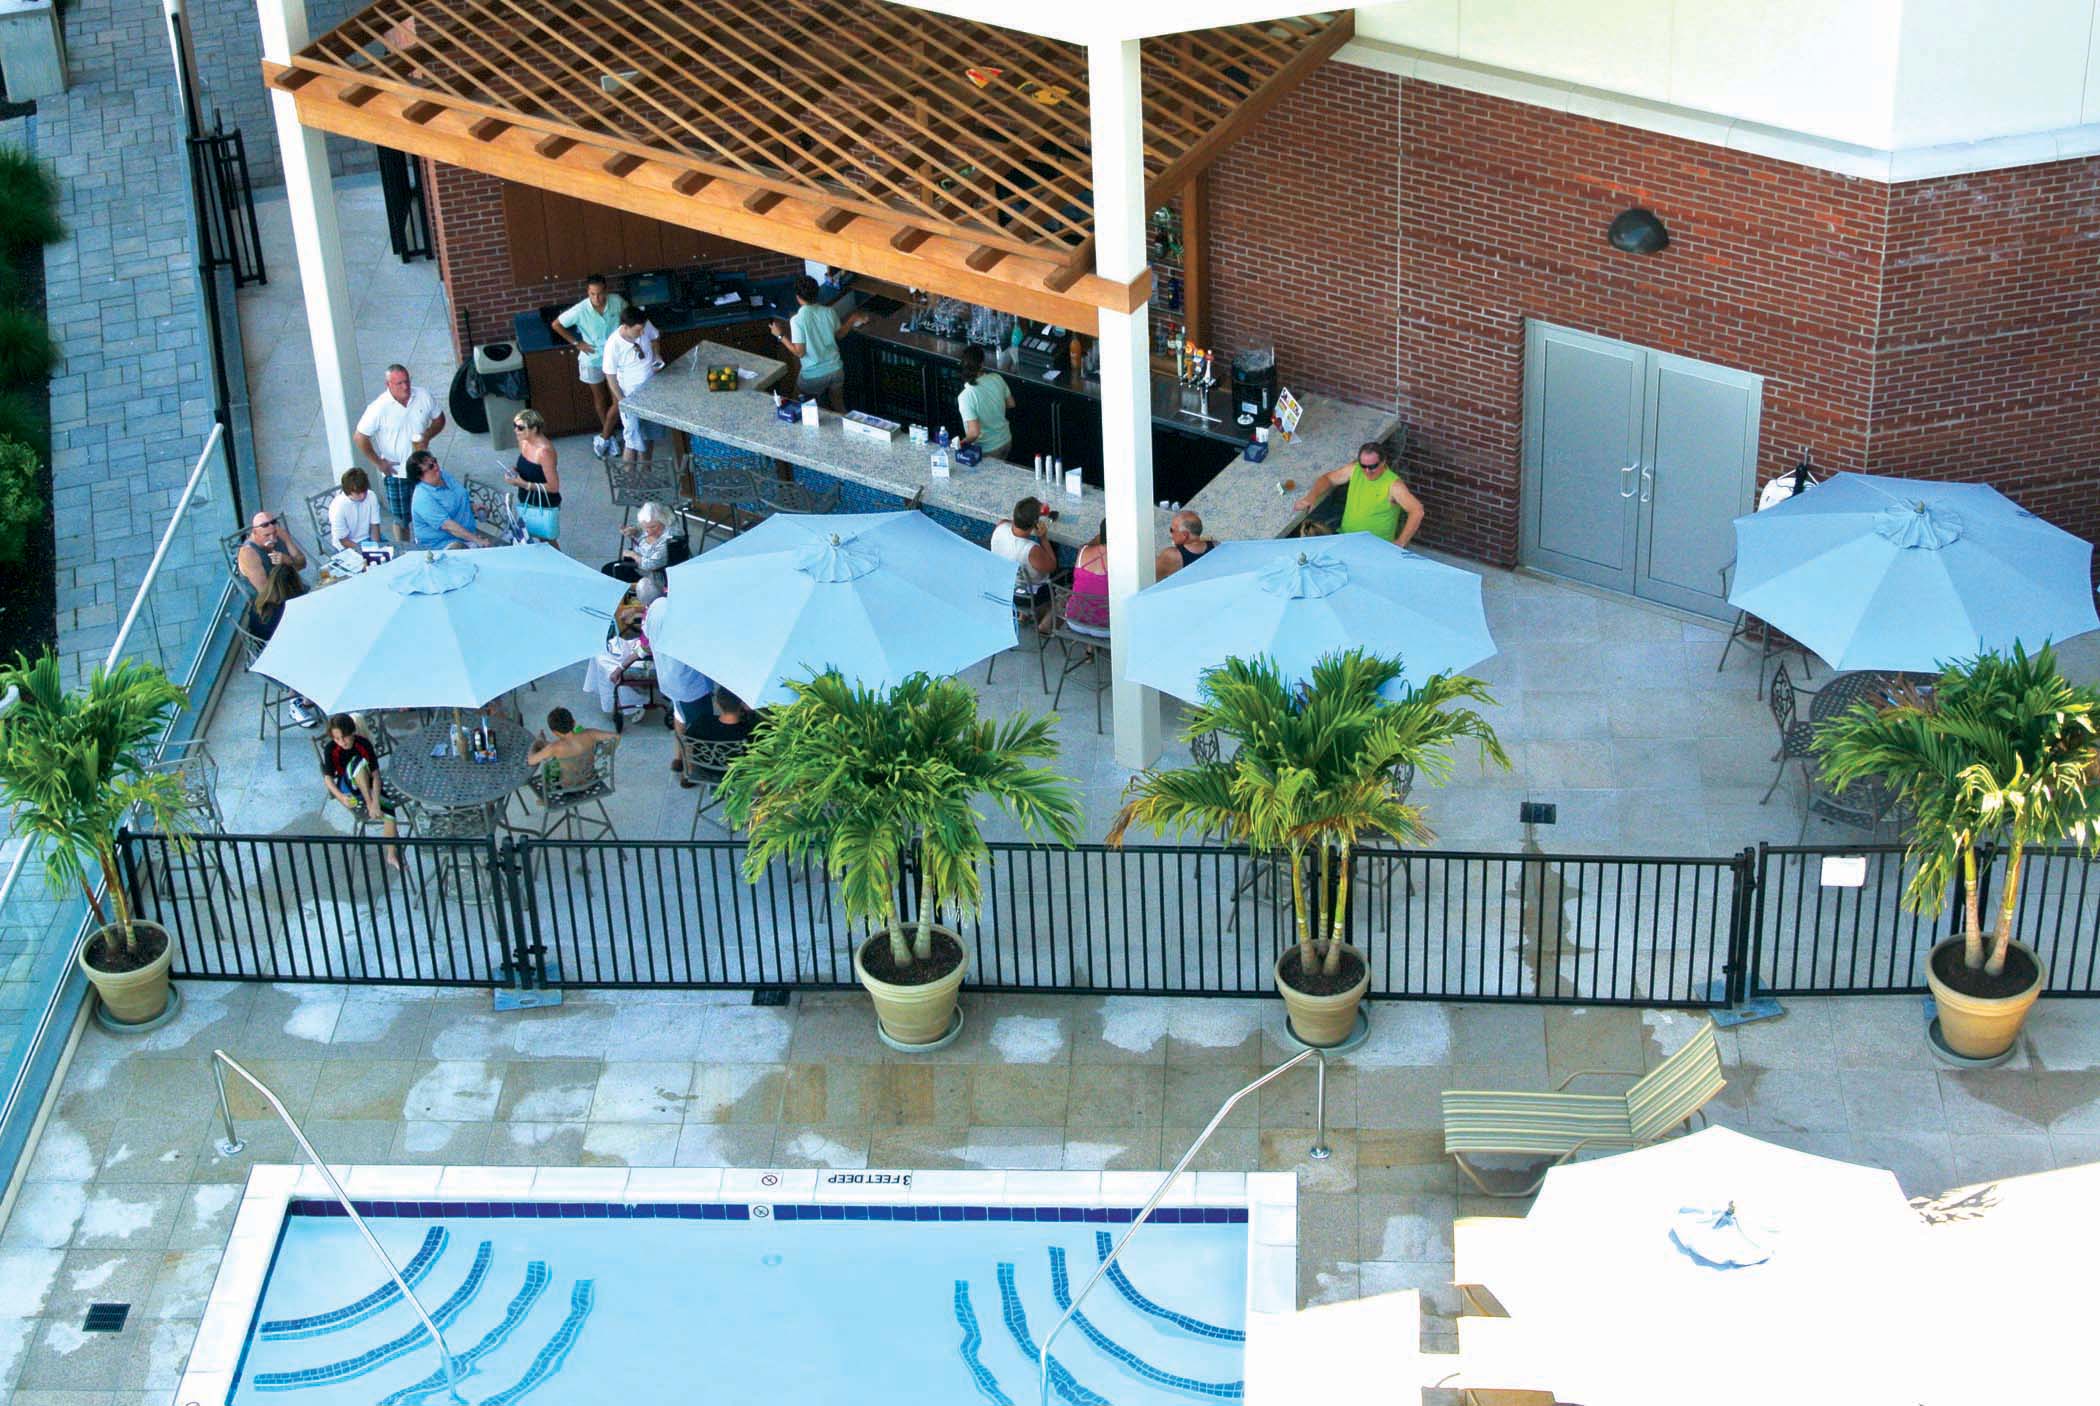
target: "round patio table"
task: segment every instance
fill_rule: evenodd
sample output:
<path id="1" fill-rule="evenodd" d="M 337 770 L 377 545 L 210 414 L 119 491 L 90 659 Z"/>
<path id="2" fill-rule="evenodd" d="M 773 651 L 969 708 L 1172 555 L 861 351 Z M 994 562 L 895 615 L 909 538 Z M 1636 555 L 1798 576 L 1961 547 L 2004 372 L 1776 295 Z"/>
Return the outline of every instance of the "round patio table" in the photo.
<path id="1" fill-rule="evenodd" d="M 1855 703 L 1865 700 L 1881 703 L 1887 702 L 1891 694 L 1908 683 L 1930 682 L 1934 675 L 1915 673 L 1894 673 L 1870 670 L 1839 673 L 1811 694 L 1810 723 L 1819 726 L 1848 712 Z"/>
<path id="2" fill-rule="evenodd" d="M 440 713 L 418 731 L 400 736 L 386 766 L 387 777 L 397 790 L 429 807 L 442 809 L 496 806 L 528 782 L 531 770 L 526 760 L 532 738 L 521 725 L 501 717 L 486 719 L 494 738 L 497 756 L 493 762 L 475 762 L 471 756 L 430 755 L 432 748 L 449 741 L 451 717 Z"/>

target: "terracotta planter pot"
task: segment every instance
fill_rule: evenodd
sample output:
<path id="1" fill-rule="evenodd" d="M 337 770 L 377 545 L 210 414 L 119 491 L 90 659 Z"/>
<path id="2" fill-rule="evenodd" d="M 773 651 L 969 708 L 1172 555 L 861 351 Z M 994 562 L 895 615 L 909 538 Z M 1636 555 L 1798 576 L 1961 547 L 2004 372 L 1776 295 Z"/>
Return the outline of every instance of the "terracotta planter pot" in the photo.
<path id="1" fill-rule="evenodd" d="M 1359 959 L 1363 970 L 1360 979 L 1347 990 L 1331 995 L 1309 995 L 1295 990 L 1283 977 L 1283 957 L 1279 957 L 1273 972 L 1275 984 L 1287 1007 L 1292 1029 L 1304 1044 L 1323 1047 L 1341 1044 L 1353 1032 L 1359 1008 L 1368 987 L 1369 975 L 1368 964 L 1354 947 L 1344 943 L 1343 950 Z M 1294 946 L 1286 951 L 1285 957 L 1298 950 Z"/>
<path id="2" fill-rule="evenodd" d="M 1959 948 L 1964 940 L 1957 936 L 1934 946 L 1926 964 L 1926 978 L 1936 1004 L 1942 1040 L 1955 1053 L 1969 1059 L 1992 1059 L 2007 1052 L 2014 1044 L 2028 1014 L 2046 983 L 2047 970 L 2032 951 L 2016 941 L 2010 945 L 2033 961 L 2036 973 L 2033 983 L 2025 990 L 2012 996 L 1993 998 L 1967 995 L 1944 984 L 1935 972 L 1936 957 L 1948 947 Z"/>
<path id="3" fill-rule="evenodd" d="M 854 974 L 871 996 L 881 1029 L 895 1044 L 908 1047 L 932 1045 L 947 1035 L 954 1016 L 960 986 L 967 968 L 967 949 L 953 971 L 935 981 L 918 985 L 897 985 L 870 976 L 862 960 L 863 954 L 873 943 L 890 941 L 886 932 L 867 939 L 854 951 Z M 937 924 L 933 930 L 962 945 L 959 935 Z"/>
<path id="4" fill-rule="evenodd" d="M 162 944 L 160 954 L 142 968 L 119 973 L 104 972 L 90 964 L 85 943 L 79 958 L 82 969 L 92 984 L 110 1019 L 120 1024 L 141 1024 L 154 1020 L 166 1009 L 170 996 L 169 972 L 172 961 L 172 937 L 155 923 L 138 922 L 132 926 L 143 937 L 149 934 L 159 935 Z M 105 927 L 89 938 L 113 933 L 113 928 Z"/>

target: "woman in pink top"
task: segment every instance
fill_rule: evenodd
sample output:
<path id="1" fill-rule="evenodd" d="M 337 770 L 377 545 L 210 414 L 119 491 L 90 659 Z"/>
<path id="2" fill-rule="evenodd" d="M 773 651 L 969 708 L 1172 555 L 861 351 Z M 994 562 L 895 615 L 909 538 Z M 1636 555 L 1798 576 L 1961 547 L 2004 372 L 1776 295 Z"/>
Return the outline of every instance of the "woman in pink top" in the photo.
<path id="1" fill-rule="evenodd" d="M 1105 637 L 1109 634 L 1109 599 L 1105 540 L 1106 523 L 1105 518 L 1093 539 L 1081 548 L 1073 568 L 1071 594 L 1066 607 L 1065 622 L 1074 632 Z"/>

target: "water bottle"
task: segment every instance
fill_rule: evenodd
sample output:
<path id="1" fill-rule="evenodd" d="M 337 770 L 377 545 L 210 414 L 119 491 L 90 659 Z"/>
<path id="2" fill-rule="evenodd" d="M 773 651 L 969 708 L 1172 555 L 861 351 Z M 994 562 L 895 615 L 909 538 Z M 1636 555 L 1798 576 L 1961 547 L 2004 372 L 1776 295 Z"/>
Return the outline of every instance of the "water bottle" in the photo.
<path id="1" fill-rule="evenodd" d="M 462 731 L 456 719 L 451 724 L 449 730 L 449 741 L 452 756 L 456 758 L 463 756 L 464 746 Z"/>

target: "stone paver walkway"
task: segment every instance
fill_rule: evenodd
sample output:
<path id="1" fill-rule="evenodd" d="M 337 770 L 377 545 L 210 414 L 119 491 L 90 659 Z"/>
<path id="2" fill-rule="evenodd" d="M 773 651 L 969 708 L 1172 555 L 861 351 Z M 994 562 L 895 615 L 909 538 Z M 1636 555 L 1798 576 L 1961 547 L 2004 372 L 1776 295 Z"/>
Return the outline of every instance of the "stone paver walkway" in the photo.
<path id="1" fill-rule="evenodd" d="M 119 0 L 75 0 L 63 13 L 71 85 L 63 95 L 40 100 L 33 124 L 34 151 L 57 170 L 67 237 L 46 251 L 46 301 L 63 362 L 51 385 L 59 641 L 70 670 L 93 666 L 106 654 L 210 428 L 210 383 L 187 198 L 190 182 L 169 43 L 160 7 Z"/>

